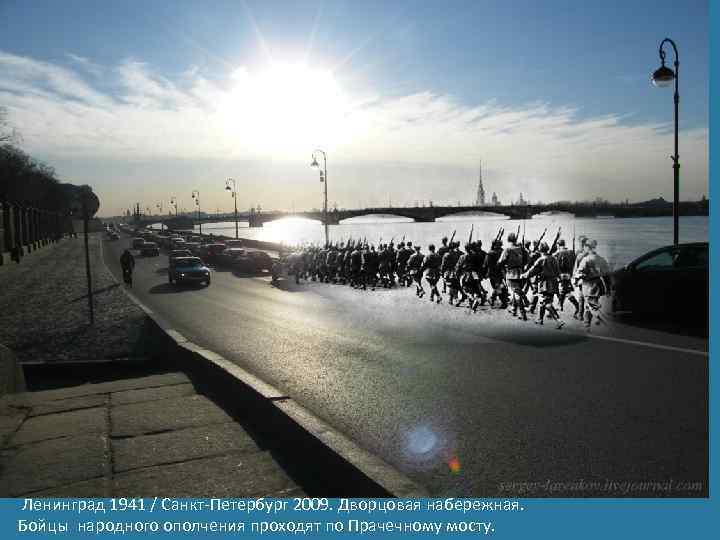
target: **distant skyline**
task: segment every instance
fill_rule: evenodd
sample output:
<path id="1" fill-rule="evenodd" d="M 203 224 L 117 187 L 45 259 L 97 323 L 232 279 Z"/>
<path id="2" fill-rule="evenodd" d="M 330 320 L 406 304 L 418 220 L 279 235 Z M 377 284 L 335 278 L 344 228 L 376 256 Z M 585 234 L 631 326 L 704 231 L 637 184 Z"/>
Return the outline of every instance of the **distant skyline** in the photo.
<path id="1" fill-rule="evenodd" d="M 601 4 L 569 1 L 399 2 L 302 1 L 197 1 L 101 3 L 5 1 L 0 6 L 5 31 L 0 36 L 0 102 L 23 137 L 22 149 L 54 166 L 63 181 L 91 184 L 102 201 L 100 215 L 119 215 L 139 201 L 142 209 L 175 196 L 191 210 L 191 190 L 199 189 L 205 211 L 230 211 L 233 201 L 224 189 L 226 177 L 236 178 L 240 208 L 319 208 L 322 188 L 317 171 L 309 167 L 311 150 L 322 147 L 328 153 L 329 207 L 404 205 L 433 200 L 436 205 L 475 202 L 480 159 L 486 200 L 495 192 L 503 203 L 515 200 L 520 192 L 530 201 L 580 200 L 600 197 L 615 201 L 672 198 L 672 90 L 652 88 L 648 75 L 659 66 L 657 47 L 664 36 L 673 37 L 680 50 L 681 131 L 680 136 L 681 200 L 698 200 L 708 192 L 708 2 L 610 1 Z"/>

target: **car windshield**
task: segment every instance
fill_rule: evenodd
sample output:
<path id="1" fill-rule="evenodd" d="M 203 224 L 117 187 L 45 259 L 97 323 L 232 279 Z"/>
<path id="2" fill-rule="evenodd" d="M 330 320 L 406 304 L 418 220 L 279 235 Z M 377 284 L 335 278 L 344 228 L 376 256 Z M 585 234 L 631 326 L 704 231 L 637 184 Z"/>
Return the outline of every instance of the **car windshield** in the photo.
<path id="1" fill-rule="evenodd" d="M 186 268 L 198 268 L 203 266 L 203 264 L 201 260 L 197 259 L 193 259 L 183 260 L 182 259 L 178 261 L 178 266 Z"/>

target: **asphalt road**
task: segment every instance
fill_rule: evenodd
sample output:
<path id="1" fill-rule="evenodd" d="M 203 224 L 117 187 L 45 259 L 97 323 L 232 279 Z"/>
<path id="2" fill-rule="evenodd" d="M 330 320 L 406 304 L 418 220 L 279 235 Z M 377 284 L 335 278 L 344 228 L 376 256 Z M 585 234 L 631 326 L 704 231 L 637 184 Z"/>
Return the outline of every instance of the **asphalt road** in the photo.
<path id="1" fill-rule="evenodd" d="M 361 292 L 335 285 L 282 281 L 274 287 L 268 277 L 242 277 L 226 271 L 213 271 L 211 287 L 179 288 L 167 284 L 166 256 L 136 259 L 133 293 L 189 339 L 218 353 L 270 383 L 359 443 L 428 488 L 433 496 L 707 496 L 708 454 L 708 371 L 707 340 L 616 324 L 585 331 L 572 320 L 563 331 L 514 320 L 503 309 L 477 313 L 416 299 L 412 289 Z M 124 235 L 120 241 L 105 243 L 105 259 L 112 271 L 120 277 L 119 255 L 130 242 Z"/>

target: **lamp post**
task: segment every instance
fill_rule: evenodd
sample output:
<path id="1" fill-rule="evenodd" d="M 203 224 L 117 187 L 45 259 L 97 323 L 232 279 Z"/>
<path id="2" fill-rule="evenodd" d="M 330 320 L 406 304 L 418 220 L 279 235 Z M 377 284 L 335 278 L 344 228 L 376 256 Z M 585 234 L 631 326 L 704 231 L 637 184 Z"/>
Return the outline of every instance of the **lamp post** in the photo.
<path id="1" fill-rule="evenodd" d="M 200 202 L 199 191 L 195 189 L 192 193 L 192 197 L 195 201 L 195 203 L 197 207 L 197 216 L 199 224 L 199 232 L 202 237 L 202 223 L 200 217 Z"/>
<path id="2" fill-rule="evenodd" d="M 171 196 L 170 202 L 171 206 L 174 206 L 175 210 L 175 214 L 176 218 L 178 217 L 178 213 L 177 198 L 173 196 L 172 198 Z"/>
<path id="3" fill-rule="evenodd" d="M 329 232 L 328 227 L 327 204 L 327 163 L 326 154 L 323 150 L 317 149 L 312 154 L 313 159 L 311 166 L 319 169 L 319 164 L 315 155 L 317 153 L 321 153 L 324 161 L 323 166 L 323 170 L 320 171 L 320 182 L 324 183 L 324 192 L 323 215 L 325 238 L 325 246 L 329 246 Z"/>
<path id="4" fill-rule="evenodd" d="M 239 236 L 238 233 L 238 221 L 237 208 L 236 187 L 236 183 L 234 179 L 230 178 L 226 180 L 226 190 L 231 192 L 232 196 L 234 200 L 234 208 L 235 230 L 235 237 L 237 240 Z M 232 183 L 232 188 L 230 187 Z"/>
<path id="5" fill-rule="evenodd" d="M 679 60 L 678 51 L 675 42 L 669 38 L 665 38 L 661 43 L 659 49 L 659 54 L 661 61 L 661 67 L 656 70 L 652 75 L 651 80 L 653 84 L 658 87 L 666 87 L 675 82 L 674 93 L 674 156 L 670 156 L 673 161 L 674 179 L 673 214 L 673 231 L 674 245 L 678 245 L 679 241 L 679 168 L 680 170 L 678 147 L 678 142 L 679 92 L 678 85 L 679 73 Z M 665 65 L 666 54 L 663 48 L 666 43 L 669 43 L 673 48 L 675 60 L 674 63 L 675 71 Z"/>
<path id="6" fill-rule="evenodd" d="M 161 232 L 163 231 L 164 227 L 164 222 L 162 221 L 163 215 L 163 206 L 162 202 L 158 202 L 156 205 L 156 206 L 160 213 L 161 225 Z"/>

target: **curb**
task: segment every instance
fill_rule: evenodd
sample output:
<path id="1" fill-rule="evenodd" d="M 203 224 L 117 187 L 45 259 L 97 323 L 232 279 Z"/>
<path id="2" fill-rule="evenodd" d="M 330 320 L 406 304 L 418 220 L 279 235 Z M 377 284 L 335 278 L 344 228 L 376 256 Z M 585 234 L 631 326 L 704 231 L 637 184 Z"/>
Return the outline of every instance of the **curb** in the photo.
<path id="1" fill-rule="evenodd" d="M 354 442 L 279 390 L 214 352 L 199 346 L 186 338 L 144 304 L 124 286 L 125 293 L 150 319 L 166 339 L 168 356 L 182 368 L 195 376 L 207 385 L 206 389 L 226 407 L 251 420 L 259 432 L 273 440 L 281 439 L 302 457 L 304 471 L 308 466 L 321 477 L 327 477 L 332 483 L 332 496 L 421 498 L 430 496 L 427 490 L 381 459 L 360 447 Z M 105 264 L 100 238 L 102 263 L 117 282 L 117 277 Z"/>
<path id="2" fill-rule="evenodd" d="M 25 391 L 26 387 L 23 369 L 17 361 L 14 352 L 0 343 L 0 397 L 6 394 L 16 393 Z"/>

